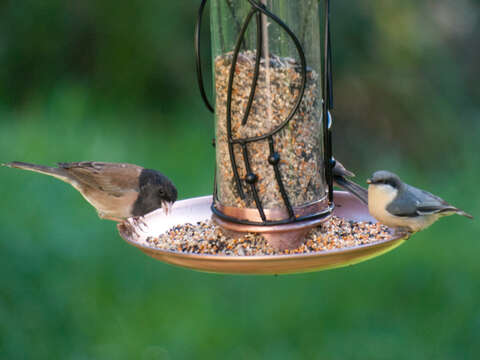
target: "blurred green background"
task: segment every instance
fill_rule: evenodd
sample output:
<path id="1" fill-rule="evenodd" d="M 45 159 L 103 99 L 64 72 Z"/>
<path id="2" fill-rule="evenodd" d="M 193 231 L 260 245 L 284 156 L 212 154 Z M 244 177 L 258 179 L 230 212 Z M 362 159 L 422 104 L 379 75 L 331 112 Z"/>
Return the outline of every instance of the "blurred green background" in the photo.
<path id="1" fill-rule="evenodd" d="M 383 168 L 399 173 L 406 182 L 428 189 L 476 216 L 475 222 L 458 216 L 442 220 L 385 256 L 348 268 L 308 274 L 283 276 L 233 276 L 205 274 L 165 265 L 146 256 L 120 239 L 113 222 L 99 220 L 94 210 L 68 185 L 40 175 L 0 167 L 0 359 L 206 359 L 477 359 L 480 354 L 480 203 L 478 194 L 480 118 L 480 89 L 479 2 L 474 0 L 378 1 L 332 1 L 335 106 L 334 153 L 362 181 L 375 170 Z M 0 162 L 17 160 L 48 164 L 58 161 L 96 160 L 130 162 L 162 170 L 178 185 L 180 198 L 211 194 L 214 163 L 212 118 L 201 102 L 196 85 L 192 40 L 198 1 L 59 1 L 7 0 L 0 3 Z M 210 35 L 205 30 L 204 44 Z"/>

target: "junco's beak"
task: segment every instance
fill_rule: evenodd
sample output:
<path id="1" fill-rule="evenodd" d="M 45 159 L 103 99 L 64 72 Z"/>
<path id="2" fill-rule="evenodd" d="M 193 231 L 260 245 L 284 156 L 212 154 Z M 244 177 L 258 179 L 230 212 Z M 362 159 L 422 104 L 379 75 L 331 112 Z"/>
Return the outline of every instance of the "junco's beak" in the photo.
<path id="1" fill-rule="evenodd" d="M 162 203 L 162 207 L 166 215 L 168 215 L 170 213 L 173 206 L 173 204 L 174 203 L 165 201 L 163 202 Z"/>
<path id="2" fill-rule="evenodd" d="M 371 184 L 372 182 L 372 180 L 370 178 L 366 180 L 367 184 Z"/>

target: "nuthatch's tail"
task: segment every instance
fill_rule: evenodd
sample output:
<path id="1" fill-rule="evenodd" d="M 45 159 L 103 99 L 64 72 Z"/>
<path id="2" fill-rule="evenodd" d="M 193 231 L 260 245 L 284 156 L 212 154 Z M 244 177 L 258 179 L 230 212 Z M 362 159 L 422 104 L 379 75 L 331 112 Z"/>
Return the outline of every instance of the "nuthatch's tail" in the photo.
<path id="1" fill-rule="evenodd" d="M 449 204 L 445 202 L 440 205 L 422 205 L 418 206 L 417 212 L 423 215 L 426 214 L 438 214 L 441 216 L 446 216 L 456 214 L 467 217 L 468 218 L 473 219 L 473 216 L 468 213 Z"/>
<path id="2" fill-rule="evenodd" d="M 444 212 L 448 214 L 452 214 L 454 213 L 459 215 L 464 216 L 468 218 L 473 219 L 473 216 L 466 212 L 462 210 L 452 206 L 450 209 L 446 209 L 441 211 Z"/>
<path id="3" fill-rule="evenodd" d="M 474 218 L 471 214 L 465 212 L 465 211 L 458 209 L 457 208 L 457 212 L 455 212 L 459 215 L 461 215 L 471 219 L 475 219 Z"/>

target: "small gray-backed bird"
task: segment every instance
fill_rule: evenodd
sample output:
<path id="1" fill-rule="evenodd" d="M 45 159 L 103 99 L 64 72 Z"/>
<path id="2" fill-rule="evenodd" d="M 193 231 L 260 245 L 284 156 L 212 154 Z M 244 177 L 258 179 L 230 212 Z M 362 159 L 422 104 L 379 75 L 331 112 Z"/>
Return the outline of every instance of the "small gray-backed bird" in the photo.
<path id="1" fill-rule="evenodd" d="M 130 217 L 140 217 L 152 211 L 162 207 L 167 211 L 177 198 L 177 191 L 174 185 L 166 176 L 155 170 L 148 169 L 135 165 L 122 163 L 88 162 L 58 163 L 58 167 L 51 167 L 20 162 L 11 162 L 3 165 L 9 167 L 28 170 L 52 176 L 68 183 L 78 190 L 87 201 L 96 208 L 100 218 L 121 222 Z"/>
<path id="2" fill-rule="evenodd" d="M 333 175 L 334 185 L 346 190 L 355 196 L 361 201 L 365 204 L 368 204 L 368 192 L 365 188 L 346 178 L 347 177 L 353 177 L 356 175 L 345 168 L 339 161 L 335 160 L 335 164 L 333 168 Z"/>
<path id="3" fill-rule="evenodd" d="M 465 216 L 469 218 L 473 218 L 471 215 L 449 204 L 442 199 L 426 191 L 416 188 L 405 183 L 395 174 L 388 171 L 376 171 L 367 182 L 369 184 L 368 191 L 368 205 L 370 214 L 380 222 L 390 227 L 403 231 L 416 232 L 424 229 L 432 224 L 441 217 L 454 214 Z"/>

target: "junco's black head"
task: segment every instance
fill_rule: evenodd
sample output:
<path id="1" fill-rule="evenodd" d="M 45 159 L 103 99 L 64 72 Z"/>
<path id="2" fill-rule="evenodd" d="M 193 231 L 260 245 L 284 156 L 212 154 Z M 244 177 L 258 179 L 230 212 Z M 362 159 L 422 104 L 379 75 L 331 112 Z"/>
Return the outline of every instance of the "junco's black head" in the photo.
<path id="1" fill-rule="evenodd" d="M 395 189 L 400 189 L 402 185 L 402 182 L 399 177 L 395 174 L 391 172 L 383 170 L 379 171 L 376 171 L 367 182 L 369 184 L 375 185 L 380 184 L 388 185 L 394 188 Z"/>
<path id="2" fill-rule="evenodd" d="M 132 215 L 137 216 L 142 216 L 161 207 L 167 206 L 177 200 L 177 190 L 171 181 L 166 176 L 155 170 L 147 169 L 143 169 L 139 178 L 139 184 L 140 192 L 132 210 Z"/>

